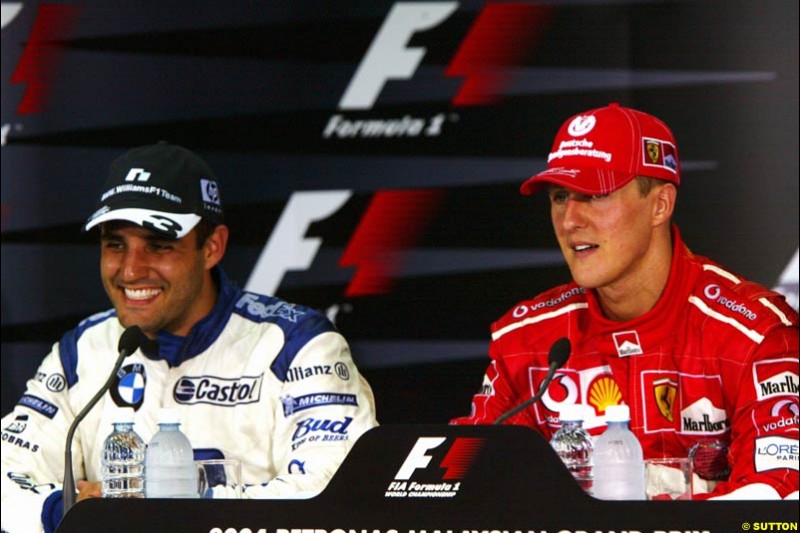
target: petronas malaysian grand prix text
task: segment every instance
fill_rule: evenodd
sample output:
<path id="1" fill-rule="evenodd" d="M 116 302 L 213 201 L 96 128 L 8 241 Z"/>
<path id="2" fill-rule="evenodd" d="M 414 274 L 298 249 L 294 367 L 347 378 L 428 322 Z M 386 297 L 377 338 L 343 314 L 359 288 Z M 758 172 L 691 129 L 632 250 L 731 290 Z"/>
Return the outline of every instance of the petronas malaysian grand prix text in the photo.
<path id="1" fill-rule="evenodd" d="M 262 528 L 255 530 L 248 528 L 229 528 L 213 527 L 208 533 L 402 533 L 452 533 L 713 533 L 717 530 L 688 530 L 666 529 L 650 529 L 644 530 L 622 529 L 609 530 L 603 529 L 592 529 L 588 530 L 580 529 L 527 530 L 511 529 L 414 529 L 407 530 L 391 529 L 334 529 L 330 530 L 313 528 L 301 528 L 283 529 L 279 528 L 272 530 Z M 753 522 L 741 522 L 741 531 L 798 531 L 798 522 L 755 521 Z"/>

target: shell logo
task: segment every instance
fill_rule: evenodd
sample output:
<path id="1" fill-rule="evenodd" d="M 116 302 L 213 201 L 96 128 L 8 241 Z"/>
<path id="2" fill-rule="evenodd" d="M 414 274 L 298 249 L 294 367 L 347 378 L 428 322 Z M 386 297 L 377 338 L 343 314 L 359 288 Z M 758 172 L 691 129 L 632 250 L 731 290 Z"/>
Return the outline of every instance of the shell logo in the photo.
<path id="1" fill-rule="evenodd" d="M 607 406 L 612 405 L 617 405 L 621 402 L 622 398 L 621 392 L 617 383 L 612 377 L 607 375 L 599 378 L 590 385 L 589 392 L 589 403 L 596 409 L 599 414 L 603 414 Z"/>

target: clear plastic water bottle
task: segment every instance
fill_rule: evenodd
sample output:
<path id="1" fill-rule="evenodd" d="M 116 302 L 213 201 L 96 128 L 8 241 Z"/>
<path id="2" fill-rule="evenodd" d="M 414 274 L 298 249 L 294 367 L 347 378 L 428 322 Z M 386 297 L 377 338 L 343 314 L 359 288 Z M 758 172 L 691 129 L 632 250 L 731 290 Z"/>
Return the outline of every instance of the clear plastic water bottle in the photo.
<path id="1" fill-rule="evenodd" d="M 198 498 L 197 470 L 194 461 L 192 447 L 188 439 L 180 430 L 180 414 L 178 410 L 165 408 L 159 411 L 159 430 L 152 438 L 148 445 L 145 462 L 146 474 L 146 494 L 148 498 Z"/>
<path id="2" fill-rule="evenodd" d="M 594 497 L 607 500 L 645 500 L 645 473 L 642 448 L 637 438 L 629 429 L 630 409 L 626 404 L 606 407 L 606 416 L 607 430 L 595 441 L 594 460 Z"/>
<path id="3" fill-rule="evenodd" d="M 104 442 L 101 463 L 101 490 L 103 498 L 145 498 L 145 474 L 144 470 L 145 450 L 145 445 L 142 439 L 133 429 L 134 419 L 134 408 L 122 408 L 115 413 L 112 432 Z"/>
<path id="4" fill-rule="evenodd" d="M 587 407 L 581 404 L 572 404 L 564 407 L 560 412 L 560 417 L 562 425 L 551 438 L 550 444 L 562 460 L 577 482 L 588 494 L 592 494 L 593 488 L 593 452 L 594 446 L 591 437 L 583 427 L 584 414 Z"/>

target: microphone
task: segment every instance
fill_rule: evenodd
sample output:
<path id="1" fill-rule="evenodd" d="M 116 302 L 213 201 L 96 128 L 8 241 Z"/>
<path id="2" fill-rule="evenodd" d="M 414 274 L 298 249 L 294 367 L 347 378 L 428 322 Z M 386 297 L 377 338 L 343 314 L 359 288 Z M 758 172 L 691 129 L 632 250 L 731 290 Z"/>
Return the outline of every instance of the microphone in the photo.
<path id="1" fill-rule="evenodd" d="M 499 416 L 493 424 L 497 425 L 501 424 L 506 420 L 539 400 L 543 395 L 553 378 L 555 372 L 565 364 L 571 352 L 571 344 L 568 338 L 562 337 L 555 342 L 551 347 L 548 356 L 549 367 L 544 379 L 542 381 L 539 389 L 534 396 Z"/>
<path id="2" fill-rule="evenodd" d="M 65 468 L 62 495 L 63 511 L 64 516 L 74 504 L 76 498 L 74 477 L 73 475 L 71 447 L 76 429 L 79 424 L 111 386 L 117 373 L 122 365 L 124 359 L 135 352 L 142 344 L 155 342 L 149 340 L 141 330 L 139 326 L 131 326 L 124 331 L 120 338 L 118 345 L 118 351 L 119 355 L 106 382 L 76 417 L 70 427 L 66 438 L 65 459 Z"/>

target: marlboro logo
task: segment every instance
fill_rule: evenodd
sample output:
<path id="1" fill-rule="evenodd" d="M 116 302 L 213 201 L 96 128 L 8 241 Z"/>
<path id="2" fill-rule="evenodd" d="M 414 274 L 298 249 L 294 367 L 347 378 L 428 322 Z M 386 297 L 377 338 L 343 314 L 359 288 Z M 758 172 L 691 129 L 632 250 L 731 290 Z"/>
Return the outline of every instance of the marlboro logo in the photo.
<path id="1" fill-rule="evenodd" d="M 633 331 L 629 331 L 614 333 L 613 337 L 618 354 L 621 357 L 625 357 L 633 355 L 641 355 L 643 352 L 638 334 L 635 330 Z"/>

